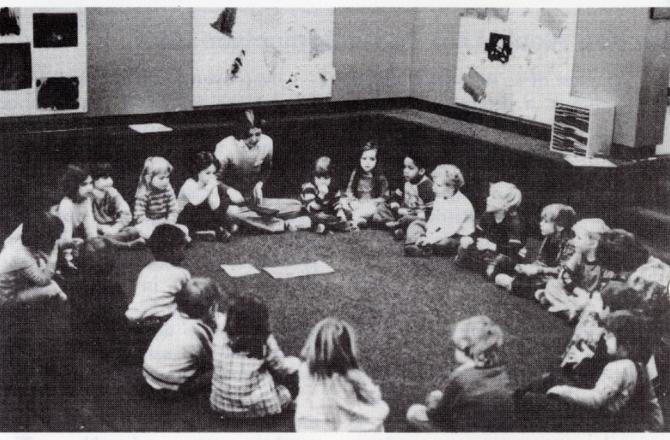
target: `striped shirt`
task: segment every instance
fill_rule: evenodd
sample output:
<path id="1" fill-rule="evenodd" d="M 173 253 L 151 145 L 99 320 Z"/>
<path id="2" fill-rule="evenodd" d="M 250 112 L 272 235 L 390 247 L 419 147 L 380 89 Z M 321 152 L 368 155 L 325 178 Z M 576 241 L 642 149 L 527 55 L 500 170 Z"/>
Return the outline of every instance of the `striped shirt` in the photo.
<path id="1" fill-rule="evenodd" d="M 129 225 L 132 219 L 129 206 L 118 191 L 114 187 L 105 188 L 103 197 L 99 198 L 94 197 L 92 201 L 92 209 L 94 218 L 97 223 L 103 225 L 118 225 L 119 229 Z"/>
<path id="2" fill-rule="evenodd" d="M 154 189 L 148 189 L 144 186 L 140 186 L 137 191 L 135 197 L 135 207 L 134 211 L 136 224 L 148 219 L 155 220 L 166 218 L 170 223 L 176 223 L 178 215 L 176 197 L 172 186 L 168 184 L 168 187 L 160 190 Z"/>

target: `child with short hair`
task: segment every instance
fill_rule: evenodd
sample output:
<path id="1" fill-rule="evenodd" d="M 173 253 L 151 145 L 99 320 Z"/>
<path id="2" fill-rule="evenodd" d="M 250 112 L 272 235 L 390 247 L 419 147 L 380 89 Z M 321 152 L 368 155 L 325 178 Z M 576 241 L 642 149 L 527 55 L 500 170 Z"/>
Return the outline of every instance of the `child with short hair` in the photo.
<path id="1" fill-rule="evenodd" d="M 265 304 L 253 296 L 241 296 L 233 301 L 228 309 L 225 325 L 222 330 L 216 330 L 213 342 L 213 372 L 210 405 L 213 410 L 223 415 L 235 417 L 263 417 L 281 413 L 291 402 L 297 393 L 297 377 L 296 373 L 299 363 L 297 357 L 285 357 L 270 330 L 269 321 L 269 310 Z"/>
<path id="2" fill-rule="evenodd" d="M 380 145 L 372 141 L 368 141 L 362 148 L 358 166 L 352 173 L 346 189 L 345 196 L 342 200 L 342 206 L 351 218 L 351 227 L 355 229 L 365 226 L 370 222 L 384 222 L 392 219 L 383 217 L 379 207 L 390 197 L 388 181 L 378 165 Z"/>
<path id="3" fill-rule="evenodd" d="M 207 231 L 213 231 L 218 240 L 225 242 L 230 240 L 232 225 L 226 213 L 228 206 L 220 196 L 216 174 L 220 167 L 220 163 L 211 152 L 200 151 L 193 157 L 191 165 L 191 175 L 182 186 L 177 197 L 177 210 L 179 214 L 179 221 L 186 225 L 189 229 L 200 232 Z"/>
<path id="4" fill-rule="evenodd" d="M 341 193 L 339 189 L 335 188 L 333 184 L 333 166 L 330 158 L 326 156 L 321 156 L 315 162 L 311 172 L 311 180 L 302 185 L 300 197 L 304 210 L 308 213 L 313 228 L 315 232 L 323 234 L 329 231 L 342 231 L 347 230 L 346 217 L 340 201 L 341 197 Z"/>
<path id="5" fill-rule="evenodd" d="M 462 237 L 456 260 L 457 264 L 479 271 L 484 271 L 487 277 L 493 281 L 498 273 L 513 273 L 515 265 L 524 262 L 525 256 L 523 222 L 518 212 L 522 197 L 521 191 L 512 183 L 501 181 L 489 185 L 489 195 L 486 201 L 486 212 L 478 222 L 474 236 Z"/>
<path id="6" fill-rule="evenodd" d="M 175 300 L 177 308 L 171 317 L 165 322 L 152 341 L 145 355 L 142 372 L 149 391 L 162 396 L 169 396 L 197 390 L 211 383 L 211 357 L 213 335 L 217 325 L 217 310 L 222 298 L 220 287 L 210 278 L 191 278 L 177 294 Z M 204 374 L 208 369 L 210 374 Z"/>
<path id="7" fill-rule="evenodd" d="M 429 219 L 435 197 L 433 190 L 433 183 L 426 173 L 426 166 L 424 156 L 414 149 L 406 153 L 403 160 L 403 172 L 404 184 L 402 189 L 397 189 L 391 196 L 390 202 L 385 206 L 393 220 L 386 222 L 386 226 L 391 229 L 396 240 L 402 240 L 405 236 L 406 229 L 414 220 L 425 220 Z"/>
<path id="8" fill-rule="evenodd" d="M 67 166 L 63 180 L 63 197 L 56 209 L 56 213 L 63 223 L 64 228 L 60 240 L 60 244 L 61 248 L 70 247 L 83 241 L 83 239 L 78 237 L 90 238 L 98 235 L 92 208 L 91 195 L 93 188 L 91 174 L 85 169 L 72 164 Z"/>
<path id="9" fill-rule="evenodd" d="M 186 238 L 183 231 L 175 225 L 169 224 L 159 224 L 147 242 L 147 246 L 150 250 L 155 260 L 142 269 L 138 277 L 134 296 L 125 314 L 130 323 L 154 328 L 159 326 L 170 317 L 177 307 L 175 300 L 177 294 L 190 278 L 190 273 L 185 269 L 178 266 L 184 258 L 184 249 L 187 243 Z"/>
<path id="10" fill-rule="evenodd" d="M 561 264 L 565 263 L 574 251 L 570 243 L 572 235 L 572 227 L 576 220 L 576 213 L 572 207 L 557 202 L 544 207 L 541 213 L 540 231 L 544 238 L 540 246 L 537 259 L 533 263 L 527 264 L 516 264 L 515 269 L 516 274 L 513 276 L 502 273 L 495 276 L 495 284 L 504 288 L 514 295 L 529 299 L 533 298 L 535 291 L 544 287 L 549 279 L 558 275 Z"/>
<path id="11" fill-rule="evenodd" d="M 500 351 L 503 344 L 503 331 L 488 316 L 480 315 L 458 322 L 453 330 L 452 341 L 456 345 L 455 358 L 459 365 L 452 373 L 443 391 L 437 390 L 430 392 L 426 399 L 426 405 L 414 404 L 407 410 L 407 419 L 410 424 L 421 431 L 504 431 L 509 429 L 513 414 L 511 382 L 506 368 L 501 361 Z"/>
<path id="12" fill-rule="evenodd" d="M 317 431 L 384 432 L 383 423 L 389 412 L 389 407 L 382 398 L 380 389 L 359 366 L 357 359 L 357 348 L 354 331 L 347 322 L 334 318 L 325 318 L 313 327 L 300 354 L 304 361 L 299 367 L 299 393 L 296 399 L 295 424 L 296 432 Z"/>
<path id="13" fill-rule="evenodd" d="M 460 189 L 464 184 L 464 178 L 459 168 L 450 164 L 443 164 L 437 166 L 432 173 L 432 187 L 435 198 L 432 211 L 428 220 L 415 220 L 408 226 L 404 249 L 405 256 L 428 256 L 435 252 L 445 253 L 452 252 L 457 248 L 462 237 L 468 236 L 474 232 L 474 222 L 475 216 L 473 206 Z"/>
<path id="14" fill-rule="evenodd" d="M 134 212 L 137 231 L 143 239 L 149 239 L 157 226 L 163 224 L 176 224 L 178 216 L 176 196 L 169 179 L 174 167 L 164 158 L 159 156 L 152 156 L 145 160 L 143 169 L 139 179 L 135 197 L 135 205 Z M 187 228 L 183 225 L 177 226 L 184 231 L 187 241 L 190 241 Z"/>

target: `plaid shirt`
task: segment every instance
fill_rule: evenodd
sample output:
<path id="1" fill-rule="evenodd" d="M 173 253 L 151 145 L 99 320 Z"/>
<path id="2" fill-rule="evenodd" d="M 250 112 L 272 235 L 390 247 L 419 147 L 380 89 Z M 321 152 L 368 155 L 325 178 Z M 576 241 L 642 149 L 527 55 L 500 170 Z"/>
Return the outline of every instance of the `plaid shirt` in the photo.
<path id="1" fill-rule="evenodd" d="M 239 417 L 260 417 L 280 413 L 285 406 L 291 401 L 291 396 L 287 388 L 281 385 L 276 386 L 269 370 L 271 364 L 281 363 L 285 359 L 274 337 L 270 335 L 266 343 L 265 357 L 261 359 L 249 357 L 244 353 L 234 353 L 230 348 L 228 335 L 222 331 L 217 331 L 214 337 L 213 348 L 213 360 L 214 368 L 210 401 L 211 408 L 216 411 Z"/>

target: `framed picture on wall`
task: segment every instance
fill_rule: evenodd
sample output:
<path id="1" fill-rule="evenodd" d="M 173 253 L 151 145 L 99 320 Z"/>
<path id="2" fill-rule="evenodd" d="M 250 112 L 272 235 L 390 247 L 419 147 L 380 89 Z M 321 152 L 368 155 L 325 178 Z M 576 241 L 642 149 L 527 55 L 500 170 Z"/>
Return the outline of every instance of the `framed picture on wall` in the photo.
<path id="1" fill-rule="evenodd" d="M 658 20 L 665 19 L 670 19 L 670 8 L 650 8 L 650 18 L 653 19 L 660 19 Z"/>

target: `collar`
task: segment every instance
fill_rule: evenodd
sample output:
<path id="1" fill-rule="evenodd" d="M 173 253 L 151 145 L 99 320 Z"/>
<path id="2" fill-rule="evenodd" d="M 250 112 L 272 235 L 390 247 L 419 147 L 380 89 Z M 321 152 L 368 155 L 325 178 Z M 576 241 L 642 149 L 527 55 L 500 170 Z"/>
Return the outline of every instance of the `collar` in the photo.
<path id="1" fill-rule="evenodd" d="M 439 200 L 447 200 L 456 196 L 459 192 L 460 191 L 456 189 L 452 195 L 450 196 L 442 196 L 436 199 Z"/>
<path id="2" fill-rule="evenodd" d="M 426 177 L 425 174 L 416 174 L 418 175 L 414 178 L 409 180 L 409 183 L 415 185 L 419 183 Z"/>

